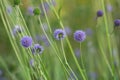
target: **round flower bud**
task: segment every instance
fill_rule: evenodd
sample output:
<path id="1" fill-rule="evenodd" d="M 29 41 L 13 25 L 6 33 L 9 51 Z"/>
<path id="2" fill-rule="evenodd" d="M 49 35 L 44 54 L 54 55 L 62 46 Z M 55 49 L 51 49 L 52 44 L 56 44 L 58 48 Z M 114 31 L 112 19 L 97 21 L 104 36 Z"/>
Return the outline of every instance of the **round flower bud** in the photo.
<path id="1" fill-rule="evenodd" d="M 115 21 L 114 19 L 114 26 L 120 26 L 120 19 L 116 19 Z"/>
<path id="2" fill-rule="evenodd" d="M 97 17 L 102 17 L 103 15 L 103 11 L 102 10 L 98 10 L 97 13 Z"/>
<path id="3" fill-rule="evenodd" d="M 86 38 L 86 33 L 85 32 L 81 30 L 77 30 L 74 34 L 74 39 L 79 42 L 83 42 Z"/>
<path id="4" fill-rule="evenodd" d="M 38 44 L 35 44 L 34 47 L 35 51 L 37 52 L 35 53 L 40 53 L 41 54 L 43 52 L 44 48 Z"/>
<path id="5" fill-rule="evenodd" d="M 40 15 L 40 9 L 39 8 L 35 8 L 33 11 L 34 15 Z"/>
<path id="6" fill-rule="evenodd" d="M 21 41 L 21 45 L 26 48 L 30 47 L 32 44 L 32 38 L 28 36 L 23 36 L 25 37 L 22 37 Z"/>
<path id="7" fill-rule="evenodd" d="M 58 40 L 64 39 L 66 35 L 65 31 L 61 29 L 56 29 L 54 32 L 54 38 L 56 38 Z"/>

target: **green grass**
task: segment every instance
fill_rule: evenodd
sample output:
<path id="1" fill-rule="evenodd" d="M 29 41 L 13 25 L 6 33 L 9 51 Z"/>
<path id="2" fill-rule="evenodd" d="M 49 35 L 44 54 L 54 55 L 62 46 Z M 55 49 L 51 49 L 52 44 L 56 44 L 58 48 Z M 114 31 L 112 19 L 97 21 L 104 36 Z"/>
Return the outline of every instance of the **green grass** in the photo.
<path id="1" fill-rule="evenodd" d="M 92 0 L 90 1 L 86 0 L 82 0 L 81 2 L 78 0 L 74 1 L 74 0 L 69 1 L 69 0 L 64 1 L 56 0 L 56 5 L 51 5 L 52 1 L 53 0 L 37 0 L 39 1 L 27 0 L 25 1 L 21 0 L 20 4 L 16 6 L 12 6 L 14 5 L 12 1 L 4 0 L 0 0 L 0 17 L 2 21 L 3 22 L 0 22 L 4 26 L 0 29 L 4 28 L 3 31 L 7 33 L 7 35 L 2 35 L 9 38 L 6 42 L 10 42 L 8 45 L 7 43 L 3 46 L 10 47 L 13 51 L 10 52 L 6 50 L 6 55 L 10 53 L 12 58 L 9 63 L 12 62 L 16 63 L 17 66 L 13 67 L 16 71 L 12 71 L 10 68 L 11 65 L 8 65 L 6 61 L 6 60 L 10 58 L 6 56 L 6 58 L 2 58 L 3 54 L 1 54 L 0 61 L 0 68 L 4 70 L 4 75 L 0 76 L 0 79 L 2 76 L 7 78 L 7 80 L 62 80 L 69 80 L 67 79 L 74 80 L 119 80 L 119 73 L 120 75 L 119 66 L 119 31 L 115 30 L 112 35 L 110 34 L 113 30 L 114 26 L 113 25 L 114 19 L 120 18 L 119 17 L 115 11 L 115 10 L 119 12 L 117 7 L 119 6 L 119 2 L 115 1 L 111 0 L 103 1 L 105 0 L 97 0 L 99 1 Z M 28 36 L 32 37 L 33 41 L 32 47 L 36 44 L 38 43 L 44 47 L 44 50 L 42 54 L 37 54 L 37 52 L 34 56 L 31 51 L 31 48 L 25 48 L 21 45 L 20 41 L 23 36 Z M 77 30 L 84 30 L 84 31 L 89 28 L 92 29 L 93 34 L 89 36 L 87 34 L 87 36 L 86 40 L 80 43 L 75 41 L 73 37 L 74 32 Z M 66 26 L 67 24 L 73 33 L 71 35 L 67 35 L 64 40 L 56 40 L 53 35 L 54 35 L 54 30 L 59 28 L 64 30 Z M 26 9 L 30 6 L 33 6 L 35 8 L 39 8 L 41 3 L 41 8 L 40 11 L 44 13 L 44 16 L 42 13 L 39 15 L 32 15 L 28 14 L 28 10 Z M 12 35 L 13 27 L 14 29 L 15 25 L 20 25 L 23 30 L 22 32 L 17 34 L 16 36 Z M 104 14 L 104 15 L 96 20 L 95 19 L 97 10 L 102 10 Z M 49 44 L 50 45 L 45 46 L 45 40 L 41 40 L 41 36 L 39 41 L 36 38 L 37 35 L 40 36 L 44 35 Z M 111 4 L 113 8 L 113 12 L 108 12 L 106 6 L 109 4 Z M 12 8 L 12 12 L 11 13 L 7 13 L 6 9 L 9 4 Z M 76 48 L 80 49 L 80 56 L 76 56 L 75 50 Z M 47 8 L 49 5 L 48 11 L 46 11 L 46 6 L 44 6 L 44 2 L 48 3 Z M 32 59 L 34 59 L 34 66 L 31 66 L 30 61 Z M 47 26 L 47 31 L 44 27 L 44 22 Z M 116 2 L 118 3 L 118 6 L 115 5 Z M 3 45 L 0 45 L 1 49 Z M 0 53 L 2 53 L 2 51 L 0 51 Z M 0 33 L 3 34 L 2 32 Z"/>

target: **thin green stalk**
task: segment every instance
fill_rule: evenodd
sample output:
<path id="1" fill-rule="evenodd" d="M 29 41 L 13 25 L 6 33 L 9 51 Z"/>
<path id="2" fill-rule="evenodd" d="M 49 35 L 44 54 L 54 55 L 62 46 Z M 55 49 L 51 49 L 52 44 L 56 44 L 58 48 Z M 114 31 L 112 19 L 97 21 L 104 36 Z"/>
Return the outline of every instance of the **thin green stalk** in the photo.
<path id="1" fill-rule="evenodd" d="M 87 76 L 84 63 L 83 60 L 83 55 L 82 51 L 81 42 L 80 43 L 80 56 L 81 62 L 83 69 L 84 74 L 85 73 L 87 79 Z"/>
<path id="2" fill-rule="evenodd" d="M 11 71 L 10 73 L 9 69 L 6 64 L 3 58 L 0 56 L 0 63 L 5 69 L 10 76 L 12 80 L 17 80 L 16 76 L 11 74 Z"/>
<path id="3" fill-rule="evenodd" d="M 40 54 L 36 55 L 39 57 L 37 58 L 41 61 L 39 61 L 42 67 L 42 69 L 44 73 L 41 74 L 45 77 L 46 78 L 44 79 L 50 80 L 48 76 L 48 73 L 46 69 L 45 70 L 45 66 L 43 62 L 42 61 L 41 55 Z M 45 76 L 45 75 L 46 75 L 47 76 Z"/>
<path id="4" fill-rule="evenodd" d="M 0 11 L 3 23 L 7 32 L 9 38 L 13 48 L 15 52 L 19 62 L 20 62 L 20 63 L 23 69 L 23 64 L 19 56 L 17 51 L 19 50 L 17 48 L 16 50 L 15 43 L 13 43 L 13 41 L 9 33 L 9 31 L 7 27 L 7 24 L 9 27 L 8 21 L 6 24 L 6 21 L 5 21 L 2 13 L 0 9 Z M 2 2 L 1 1 L 1 3 L 2 3 Z M 27 79 L 27 78 L 26 77 L 26 79 Z"/>
<path id="5" fill-rule="evenodd" d="M 27 33 L 29 34 L 30 37 L 31 35 L 28 29 L 25 21 L 20 9 L 18 5 L 17 8 L 19 12 L 23 22 Z"/>
<path id="6" fill-rule="evenodd" d="M 79 71 L 81 74 L 83 79 L 86 80 L 86 78 L 82 71 L 82 70 L 75 56 L 74 52 L 72 48 L 69 40 L 67 36 L 66 39 L 68 46 L 69 47 L 74 60 L 77 66 Z M 48 0 L 46 0 L 51 8 L 54 12 L 56 16 L 59 21 L 60 24 L 63 29 L 64 29 L 63 23 L 62 22 L 58 14 L 53 6 L 51 6 Z"/>
<path id="7" fill-rule="evenodd" d="M 54 46 L 49 39 L 42 25 L 42 23 L 40 17 L 40 15 L 38 18 L 40 22 L 42 30 L 43 30 L 43 32 L 45 35 L 48 41 L 52 47 L 55 52 L 55 53 L 63 67 L 64 67 L 65 71 L 67 71 L 67 73 L 69 73 L 63 63 L 61 59 L 58 55 L 56 50 Z"/>
<path id="8" fill-rule="evenodd" d="M 51 34 L 52 34 L 52 30 L 48 19 L 46 11 L 44 5 L 43 0 L 41 0 L 42 4 L 42 6 L 45 16 L 48 26 L 49 29 Z"/>
<path id="9" fill-rule="evenodd" d="M 62 51 L 65 61 L 65 63 L 68 67 L 74 76 L 76 80 L 78 80 L 78 79 L 74 72 L 68 63 L 68 61 L 67 61 L 64 48 L 63 41 L 61 39 L 61 43 Z"/>
<path id="10" fill-rule="evenodd" d="M 102 8 L 104 12 L 104 16 L 103 16 L 105 24 L 106 32 L 107 39 L 108 45 L 109 50 L 112 63 L 112 72 L 111 73 L 113 77 L 114 75 L 114 60 L 112 52 L 110 40 L 109 36 L 108 27 L 107 18 L 105 10 L 104 0 L 101 0 L 101 2 Z"/>
<path id="11" fill-rule="evenodd" d="M 114 72 L 113 74 L 112 69 L 107 59 L 107 58 L 104 53 L 102 46 L 100 42 L 98 42 L 99 44 L 100 50 L 102 54 L 107 65 L 109 69 L 111 74 L 114 75 Z"/>

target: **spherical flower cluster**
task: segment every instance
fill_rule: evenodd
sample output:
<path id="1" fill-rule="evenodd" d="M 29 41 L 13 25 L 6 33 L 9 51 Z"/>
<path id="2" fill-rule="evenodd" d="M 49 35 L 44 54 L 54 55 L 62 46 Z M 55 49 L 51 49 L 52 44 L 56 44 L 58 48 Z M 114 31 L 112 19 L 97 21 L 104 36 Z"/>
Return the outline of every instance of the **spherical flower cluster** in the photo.
<path id="1" fill-rule="evenodd" d="M 103 11 L 102 10 L 98 10 L 97 13 L 97 17 L 102 17 L 103 15 Z"/>
<path id="2" fill-rule="evenodd" d="M 32 38 L 28 36 L 23 36 L 25 37 L 22 37 L 21 41 L 21 45 L 26 48 L 30 47 L 31 46 L 33 41 L 32 42 Z"/>
<path id="3" fill-rule="evenodd" d="M 120 19 L 116 19 L 115 21 L 114 19 L 114 26 L 117 26 L 115 27 L 120 26 Z"/>
<path id="4" fill-rule="evenodd" d="M 33 11 L 34 15 L 40 15 L 40 9 L 39 8 L 35 8 Z"/>
<path id="5" fill-rule="evenodd" d="M 83 42 L 86 38 L 86 33 L 85 32 L 81 30 L 77 30 L 74 34 L 74 39 L 79 42 Z"/>
<path id="6" fill-rule="evenodd" d="M 41 45 L 37 44 L 34 44 L 34 49 L 36 53 L 40 53 L 41 54 L 42 53 L 44 49 Z"/>
<path id="7" fill-rule="evenodd" d="M 58 40 L 64 39 L 66 35 L 65 31 L 61 29 L 56 29 L 54 32 L 54 38 Z"/>

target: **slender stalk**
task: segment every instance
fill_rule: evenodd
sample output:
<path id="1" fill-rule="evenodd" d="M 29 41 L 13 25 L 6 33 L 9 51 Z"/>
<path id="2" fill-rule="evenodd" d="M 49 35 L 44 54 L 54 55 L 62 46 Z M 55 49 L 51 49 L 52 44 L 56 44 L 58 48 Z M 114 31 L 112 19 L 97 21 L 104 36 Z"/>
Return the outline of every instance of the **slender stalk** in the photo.
<path id="1" fill-rule="evenodd" d="M 83 69 L 83 71 L 86 76 L 87 79 L 87 76 L 84 63 L 83 60 L 83 55 L 82 51 L 81 42 L 80 43 L 80 58 Z"/>
<path id="2" fill-rule="evenodd" d="M 8 29 L 7 26 L 9 26 L 10 27 L 9 23 L 8 22 L 5 15 L 5 18 L 3 17 L 2 11 L 1 11 L 2 9 L 0 11 L 3 22 L 4 25 L 8 35 L 8 36 L 12 45 L 13 48 L 16 54 L 16 56 L 17 56 L 18 60 L 20 62 L 20 64 L 24 70 L 23 64 L 22 61 L 18 53 L 19 53 L 18 51 L 19 51 L 17 47 L 15 47 L 16 46 L 16 43 L 14 43 L 9 33 L 10 33 Z M 3 7 L 3 4 L 1 0 L 1 5 Z M 25 78 L 28 79 L 28 77 Z M 30 78 L 29 80 L 31 80 Z M 7 21 L 7 24 L 6 21 Z M 5 20 L 6 19 L 6 21 Z M 26 75 L 25 73 L 24 73 Z M 3 11 L 4 12 L 4 11 Z M 4 13 L 5 14 L 5 13 Z"/>
<path id="3" fill-rule="evenodd" d="M 38 18 L 40 22 L 42 30 L 43 30 L 43 32 L 45 35 L 48 41 L 52 47 L 55 52 L 55 53 L 59 60 L 62 65 L 67 73 L 69 73 L 63 63 L 61 59 L 57 53 L 57 52 L 54 46 L 48 37 L 42 25 L 42 20 L 41 22 L 40 15 Z"/>
<path id="4" fill-rule="evenodd" d="M 48 19 L 47 14 L 45 9 L 43 0 L 41 0 L 42 4 L 43 11 L 48 25 L 48 27 L 50 31 L 51 34 L 52 32 L 52 30 Z"/>
<path id="5" fill-rule="evenodd" d="M 62 39 L 61 42 L 62 51 L 65 61 L 65 63 L 70 70 L 74 76 L 76 80 L 78 80 L 78 79 L 74 72 L 70 66 L 66 58 L 64 47 Z"/>
<path id="6" fill-rule="evenodd" d="M 110 54 L 110 56 L 112 64 L 112 70 L 111 73 L 113 77 L 114 75 L 114 60 L 113 56 L 112 51 L 110 40 L 110 38 L 108 30 L 108 26 L 106 13 L 105 9 L 104 0 L 101 0 L 101 2 L 102 8 L 104 12 L 104 16 L 103 16 L 106 30 L 106 34 L 108 45 L 109 50 Z"/>
<path id="7" fill-rule="evenodd" d="M 72 48 L 69 40 L 67 36 L 66 39 L 68 46 L 69 47 L 74 60 L 77 66 L 79 71 L 81 74 L 83 79 L 86 80 L 86 78 L 82 71 L 82 70 L 75 56 L 74 52 Z M 63 29 L 64 29 L 63 23 L 62 22 L 58 14 L 53 6 L 51 5 L 50 4 L 48 0 L 46 0 L 51 8 L 55 14 L 57 18 L 58 19 L 60 24 Z M 50 1 L 51 1 L 52 0 L 50 0 Z"/>

